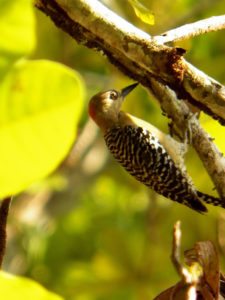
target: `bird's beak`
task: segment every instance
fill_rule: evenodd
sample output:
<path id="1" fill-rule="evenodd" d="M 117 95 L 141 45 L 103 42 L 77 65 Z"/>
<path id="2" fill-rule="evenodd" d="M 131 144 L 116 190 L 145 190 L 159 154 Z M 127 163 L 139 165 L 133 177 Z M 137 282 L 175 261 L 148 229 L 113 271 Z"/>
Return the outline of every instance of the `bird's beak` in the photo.
<path id="1" fill-rule="evenodd" d="M 122 98 L 125 98 L 138 84 L 139 83 L 135 83 L 133 84 L 128 86 L 122 89 L 121 94 Z"/>

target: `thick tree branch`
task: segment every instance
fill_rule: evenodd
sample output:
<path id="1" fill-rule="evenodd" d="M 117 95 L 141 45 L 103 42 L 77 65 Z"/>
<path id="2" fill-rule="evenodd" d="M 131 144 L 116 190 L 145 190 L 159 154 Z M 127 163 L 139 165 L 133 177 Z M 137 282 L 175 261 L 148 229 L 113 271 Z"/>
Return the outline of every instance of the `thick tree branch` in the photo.
<path id="1" fill-rule="evenodd" d="M 124 20 L 95 0 L 36 0 L 36 6 L 52 18 L 55 24 L 71 35 L 74 39 L 90 48 L 103 52 L 113 64 L 117 66 L 122 72 L 141 83 L 153 93 L 160 102 L 163 110 L 172 120 L 176 127 L 183 134 L 189 127 L 192 131 L 192 137 L 193 145 L 203 162 L 215 185 L 221 197 L 225 199 L 225 160 L 221 156 L 218 150 L 212 143 L 209 137 L 201 128 L 198 122 L 191 114 L 187 106 L 183 101 L 179 101 L 178 98 L 187 100 L 217 119 L 222 123 L 225 123 L 225 88 L 217 82 L 192 66 L 183 59 L 184 50 L 179 48 L 174 48 L 159 44 L 150 36 Z"/>
<path id="2" fill-rule="evenodd" d="M 37 6 L 51 17 L 56 24 L 70 34 L 79 42 L 91 48 L 94 48 L 104 52 L 108 56 L 111 61 L 132 77 L 143 83 L 147 75 L 155 76 L 171 87 L 176 93 L 179 98 L 186 99 L 221 122 L 225 124 L 225 88 L 218 82 L 212 79 L 201 72 L 199 72 L 184 60 L 182 56 L 185 51 L 182 49 L 169 47 L 161 44 L 157 44 L 151 36 L 135 27 L 118 16 L 96 0 L 37 0 Z M 129 69 L 135 66 L 136 70 L 135 74 Z"/>

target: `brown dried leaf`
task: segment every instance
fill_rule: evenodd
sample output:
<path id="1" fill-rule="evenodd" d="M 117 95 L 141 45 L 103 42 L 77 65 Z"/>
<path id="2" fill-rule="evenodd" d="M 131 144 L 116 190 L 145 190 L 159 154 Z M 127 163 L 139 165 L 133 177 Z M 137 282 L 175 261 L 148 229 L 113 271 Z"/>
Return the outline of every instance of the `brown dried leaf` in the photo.
<path id="1" fill-rule="evenodd" d="M 212 292 L 215 297 L 215 299 L 218 299 L 219 293 L 219 282 L 220 278 L 219 265 L 219 261 L 217 253 L 215 248 L 212 242 L 210 241 L 206 241 L 204 242 L 200 242 L 196 243 L 196 249 L 198 253 L 199 261 L 203 268 L 204 274 L 204 278 L 207 284 L 209 285 Z"/>
<path id="2" fill-rule="evenodd" d="M 175 285 L 169 288 L 161 293 L 155 298 L 152 300 L 191 300 L 196 299 L 196 290 L 194 286 L 183 282 L 182 280 Z"/>
<path id="3" fill-rule="evenodd" d="M 188 265 L 192 265 L 194 262 L 198 262 L 202 266 L 203 274 L 200 282 L 198 282 L 198 291 L 200 292 L 204 299 L 210 300 L 213 299 L 217 300 L 219 296 L 219 282 L 220 278 L 219 267 L 219 262 L 217 253 L 215 247 L 211 241 L 206 241 L 202 242 L 199 242 L 195 244 L 194 248 L 185 252 L 185 257 Z"/>
<path id="4" fill-rule="evenodd" d="M 169 288 L 161 293 L 152 300 L 165 300 L 172 299 L 173 289 L 174 291 L 175 286 L 173 286 Z"/>

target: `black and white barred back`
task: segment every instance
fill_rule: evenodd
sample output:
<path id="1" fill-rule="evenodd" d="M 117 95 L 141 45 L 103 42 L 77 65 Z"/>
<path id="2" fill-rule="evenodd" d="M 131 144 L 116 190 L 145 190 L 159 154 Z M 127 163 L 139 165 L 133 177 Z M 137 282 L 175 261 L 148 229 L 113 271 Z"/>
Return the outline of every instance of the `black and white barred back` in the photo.
<path id="1" fill-rule="evenodd" d="M 176 165 L 163 146 L 156 137 L 147 130 L 140 127 L 134 127 L 130 125 L 122 127 L 118 126 L 114 127 L 107 131 L 104 137 L 107 146 L 115 158 L 127 171 L 139 181 L 156 191 L 158 193 L 172 200 L 183 204 L 199 212 L 206 212 L 207 210 L 200 200 L 216 206 L 223 206 L 221 200 L 212 196 L 207 195 L 197 191 L 192 184 L 188 181 L 186 176 L 182 172 Z"/>

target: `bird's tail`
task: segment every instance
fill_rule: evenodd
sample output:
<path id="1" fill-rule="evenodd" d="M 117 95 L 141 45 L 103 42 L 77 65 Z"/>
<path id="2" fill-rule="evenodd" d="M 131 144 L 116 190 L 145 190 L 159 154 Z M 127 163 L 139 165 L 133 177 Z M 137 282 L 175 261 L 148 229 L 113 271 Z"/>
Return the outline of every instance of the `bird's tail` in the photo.
<path id="1" fill-rule="evenodd" d="M 197 195 L 199 198 L 199 199 L 208 204 L 225 208 L 225 198 L 224 200 L 210 195 L 205 194 L 199 191 L 197 191 Z"/>

